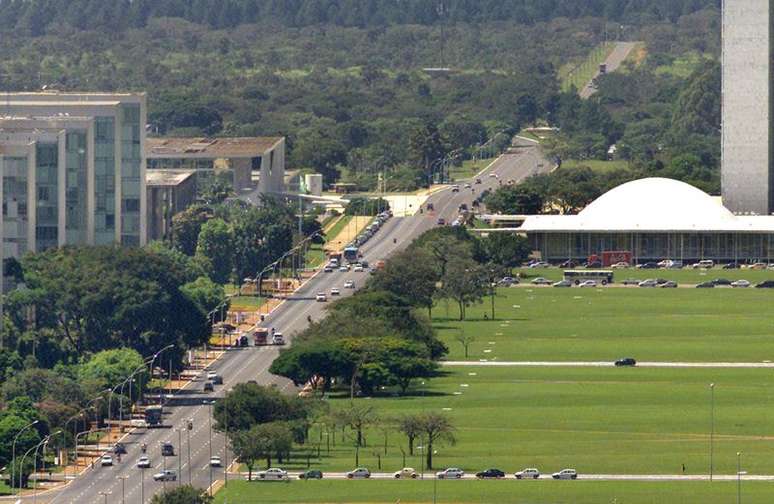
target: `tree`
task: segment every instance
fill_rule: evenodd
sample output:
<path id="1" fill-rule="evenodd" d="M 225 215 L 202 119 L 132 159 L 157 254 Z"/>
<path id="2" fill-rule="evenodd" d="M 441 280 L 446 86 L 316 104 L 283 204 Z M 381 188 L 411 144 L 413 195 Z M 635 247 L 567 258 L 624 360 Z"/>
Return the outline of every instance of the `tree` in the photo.
<path id="1" fill-rule="evenodd" d="M 326 394 L 335 378 L 350 376 L 355 368 L 355 356 L 339 343 L 330 341 L 314 339 L 295 344 L 288 349 L 283 349 L 278 358 L 273 361 L 270 367 L 270 372 L 290 379 L 298 386 L 311 382 L 322 390 L 322 396 Z"/>
<path id="2" fill-rule="evenodd" d="M 189 256 L 193 256 L 197 249 L 198 240 L 201 228 L 212 216 L 212 210 L 207 206 L 194 205 L 172 217 L 172 242 L 175 248 Z"/>
<path id="3" fill-rule="evenodd" d="M 150 504 L 212 504 L 213 498 L 206 491 L 189 485 L 185 485 L 164 490 L 160 493 L 153 496 Z"/>
<path id="4" fill-rule="evenodd" d="M 143 367 L 144 363 L 143 357 L 135 350 L 127 348 L 107 350 L 95 354 L 85 363 L 78 368 L 78 376 L 81 383 L 89 383 L 93 389 L 100 390 L 115 387 L 127 379 L 135 371 Z M 135 391 L 139 391 L 139 387 L 129 384 Z"/>
<path id="5" fill-rule="evenodd" d="M 433 162 L 441 158 L 447 153 L 440 133 L 436 125 L 430 122 L 426 122 L 411 133 L 408 146 L 410 158 L 423 168 L 426 178 L 431 174 L 431 167 Z"/>
<path id="6" fill-rule="evenodd" d="M 378 271 L 367 283 L 369 289 L 386 291 L 394 294 L 404 299 L 411 305 L 426 308 L 430 311 L 433 304 L 433 298 L 439 278 L 438 271 L 432 266 L 432 256 L 424 250 L 407 250 L 396 253 L 387 260 L 384 268 Z"/>
<path id="7" fill-rule="evenodd" d="M 220 305 L 226 299 L 224 287 L 215 283 L 207 277 L 201 276 L 194 281 L 183 285 L 180 289 L 185 296 L 192 301 L 205 313 L 209 313 Z"/>
<path id="8" fill-rule="evenodd" d="M 463 346 L 465 359 L 467 359 L 469 355 L 469 347 L 475 340 L 475 335 L 471 334 L 465 334 L 464 328 L 460 328 L 456 336 L 455 335 L 455 340 L 459 342 Z"/>
<path id="9" fill-rule="evenodd" d="M 292 160 L 295 165 L 301 167 L 310 167 L 322 174 L 326 183 L 336 182 L 339 176 L 337 166 L 345 163 L 347 159 L 347 153 L 346 148 L 339 138 L 334 137 L 333 129 L 314 128 L 303 130 L 300 134 L 292 152 Z"/>
<path id="10" fill-rule="evenodd" d="M 375 216 L 382 212 L 389 211 L 390 209 L 390 205 L 388 201 L 382 198 L 376 198 L 354 197 L 349 200 L 345 209 L 345 215 L 362 216 Z"/>
<path id="11" fill-rule="evenodd" d="M 537 214 L 542 211 L 544 204 L 542 196 L 529 186 L 516 185 L 514 186 L 504 186 L 491 193 L 485 198 L 484 202 L 489 212 L 510 215 L 524 215 Z"/>
<path id="12" fill-rule="evenodd" d="M 487 276 L 482 267 L 472 260 L 455 258 L 449 262 L 446 273 L 441 280 L 442 286 L 437 295 L 453 299 L 458 303 L 459 311 L 459 320 L 465 320 L 466 308 L 474 303 L 480 303 L 487 292 Z"/>
<path id="13" fill-rule="evenodd" d="M 293 438 L 289 425 L 285 422 L 272 422 L 253 426 L 248 430 L 237 431 L 230 433 L 234 454 L 249 468 L 248 481 L 251 481 L 252 472 L 258 459 L 265 458 L 267 468 L 272 466 L 272 458 L 275 454 L 280 459 L 285 454 L 289 453 L 292 446 Z"/>
<path id="14" fill-rule="evenodd" d="M 503 268 L 508 268 L 509 270 L 522 264 L 528 259 L 532 251 L 527 238 L 515 234 L 500 232 L 491 232 L 484 241 L 484 244 L 491 262 Z"/>
<path id="15" fill-rule="evenodd" d="M 406 436 L 408 441 L 409 455 L 413 456 L 415 440 L 419 437 L 423 430 L 422 418 L 420 414 L 401 415 L 397 420 L 397 429 Z"/>
<path id="16" fill-rule="evenodd" d="M 260 386 L 254 383 L 240 383 L 228 392 L 224 398 L 215 403 L 214 410 L 215 428 L 220 431 L 225 430 L 227 418 L 228 430 L 247 430 L 257 424 L 261 424 L 280 421 L 304 420 L 309 412 L 309 402 L 301 398 L 282 395 L 279 391 L 273 388 Z"/>
<path id="17" fill-rule="evenodd" d="M 454 444 L 456 440 L 454 435 L 455 429 L 451 421 L 448 417 L 438 413 L 432 412 L 420 414 L 419 423 L 422 434 L 426 442 L 427 447 L 426 456 L 426 465 L 428 469 L 432 469 L 433 451 L 434 444 L 444 443 Z"/>
<path id="18" fill-rule="evenodd" d="M 196 252 L 197 257 L 207 260 L 210 267 L 210 276 L 213 281 L 222 284 L 228 283 L 233 267 L 234 239 L 234 235 L 232 230 L 226 222 L 221 219 L 215 218 L 202 225 L 198 240 Z"/>
<path id="19" fill-rule="evenodd" d="M 339 410 L 334 413 L 340 425 L 344 425 L 350 427 L 356 434 L 355 442 L 357 447 L 364 447 L 365 445 L 363 433 L 368 426 L 376 424 L 379 419 L 374 407 L 362 405 L 352 402 L 349 406 Z"/>

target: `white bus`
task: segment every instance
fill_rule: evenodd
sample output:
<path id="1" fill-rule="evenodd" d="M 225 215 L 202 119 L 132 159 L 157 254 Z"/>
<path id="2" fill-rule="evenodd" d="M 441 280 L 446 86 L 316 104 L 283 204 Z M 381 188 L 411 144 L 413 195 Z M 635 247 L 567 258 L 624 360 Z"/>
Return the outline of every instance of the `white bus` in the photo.
<path id="1" fill-rule="evenodd" d="M 564 270 L 564 279 L 569 281 L 576 285 L 577 285 L 586 280 L 594 280 L 604 285 L 614 282 L 613 281 L 614 272 L 610 270 Z"/>

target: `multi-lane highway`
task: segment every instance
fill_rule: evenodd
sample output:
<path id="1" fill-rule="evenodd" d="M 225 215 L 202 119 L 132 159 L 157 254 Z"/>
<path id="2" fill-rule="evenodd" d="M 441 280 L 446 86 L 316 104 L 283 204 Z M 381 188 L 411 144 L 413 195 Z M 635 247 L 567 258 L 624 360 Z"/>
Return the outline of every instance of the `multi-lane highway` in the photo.
<path id="1" fill-rule="evenodd" d="M 229 350 L 213 367 L 224 379 L 223 385 L 217 386 L 214 393 L 201 393 L 203 378 L 194 381 L 173 401 L 180 405 L 165 408 L 164 428 L 134 431 L 126 436 L 125 442 L 128 452 L 112 467 L 96 467 L 88 469 L 64 488 L 38 497 L 38 501 L 59 504 L 101 504 L 106 502 L 147 503 L 153 494 L 163 489 L 165 484 L 153 481 L 152 475 L 164 468 L 179 471 L 178 482 L 168 482 L 167 486 L 191 481 L 194 486 L 208 488 L 212 479 L 223 479 L 223 468 L 209 468 L 210 455 L 220 456 L 224 461 L 231 460 L 231 453 L 227 458 L 224 436 L 210 430 L 210 406 L 202 403 L 221 396 L 236 384 L 253 380 L 261 384 L 275 384 L 283 390 L 291 392 L 294 384 L 267 371 L 280 350 L 275 347 L 249 347 Z M 373 238 L 361 249 L 365 259 L 372 263 L 406 246 L 423 232 L 435 226 L 441 217 L 450 222 L 456 218 L 460 204 L 465 203 L 470 207 L 473 200 L 486 188 L 495 188 L 503 180 L 513 179 L 517 181 L 549 168 L 535 145 L 526 143 L 514 152 L 500 157 L 479 176 L 483 182 L 453 193 L 448 187 L 431 195 L 425 204 L 432 203 L 435 210 L 389 220 Z M 265 325 L 282 331 L 288 340 L 307 326 L 309 317 L 316 320 L 324 316 L 325 303 L 315 302 L 315 293 L 330 292 L 330 287 L 339 287 L 345 296 L 349 291 L 342 288 L 345 281 L 352 279 L 359 288 L 367 280 L 367 273 L 337 272 L 320 273 L 309 280 L 289 299 L 279 306 L 266 318 Z M 146 444 L 153 468 L 142 471 L 136 467 L 142 442 Z M 161 442 L 171 442 L 175 447 L 176 456 L 161 458 L 160 447 Z M 193 425 L 188 446 L 189 433 L 183 430 L 189 418 Z M 490 177 L 490 173 L 497 173 L 500 178 Z"/>

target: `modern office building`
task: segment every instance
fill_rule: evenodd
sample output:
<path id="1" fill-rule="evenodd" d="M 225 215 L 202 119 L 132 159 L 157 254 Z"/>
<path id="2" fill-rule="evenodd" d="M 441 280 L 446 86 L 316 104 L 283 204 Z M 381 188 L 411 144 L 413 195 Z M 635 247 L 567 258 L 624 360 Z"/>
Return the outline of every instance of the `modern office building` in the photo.
<path id="1" fill-rule="evenodd" d="M 193 170 L 170 170 L 154 169 L 147 172 L 146 182 L 147 188 L 148 220 L 148 241 L 167 239 L 171 230 L 172 217 L 192 205 L 196 199 L 197 187 L 196 182 L 197 172 Z"/>
<path id="2" fill-rule="evenodd" d="M 242 138 L 148 138 L 146 153 L 149 169 L 193 169 L 198 172 L 197 179 L 199 186 L 205 185 L 215 174 L 224 173 L 232 183 L 235 191 L 239 195 L 255 190 L 261 193 L 280 193 L 284 191 L 285 153 L 285 139 L 281 137 L 244 137 Z"/>
<path id="3" fill-rule="evenodd" d="M 20 135 L 25 131 L 63 132 L 64 137 L 55 177 L 53 168 L 40 166 L 26 174 L 29 180 L 37 180 L 36 185 L 50 184 L 49 190 L 56 187 L 56 198 L 45 199 L 48 195 L 42 186 L 35 196 L 38 214 L 29 214 L 30 218 L 50 219 L 47 225 L 33 220 L 28 224 L 40 227 L 41 244 L 35 243 L 33 250 L 53 244 L 101 244 L 118 243 L 130 246 L 139 246 L 146 243 L 146 225 L 145 150 L 146 94 L 78 93 L 42 92 L 38 93 L 0 93 L 0 117 L 8 118 L 4 126 Z M 29 140 L 37 144 L 36 154 L 51 155 L 50 141 Z M 4 203 L 17 197 L 11 189 L 3 189 Z M 53 221 L 58 222 L 56 237 L 51 238 Z"/>
<path id="4" fill-rule="evenodd" d="M 774 101 L 772 93 L 772 69 L 774 53 L 771 35 L 773 23 L 770 0 L 724 0 L 723 5 L 722 38 L 722 159 L 721 182 L 723 203 L 732 213 L 766 215 L 774 213 L 774 144 L 772 140 L 772 124 Z"/>

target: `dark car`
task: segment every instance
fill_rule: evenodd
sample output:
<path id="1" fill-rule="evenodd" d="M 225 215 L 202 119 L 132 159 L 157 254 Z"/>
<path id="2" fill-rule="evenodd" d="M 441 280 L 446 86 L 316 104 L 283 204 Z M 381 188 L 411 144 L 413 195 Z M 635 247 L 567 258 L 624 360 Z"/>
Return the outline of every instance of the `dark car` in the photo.
<path id="1" fill-rule="evenodd" d="M 468 209 L 468 205 L 464 203 L 463 203 L 459 205 L 459 211 L 467 211 Z"/>
<path id="2" fill-rule="evenodd" d="M 600 268 L 603 266 L 602 265 L 601 261 L 591 261 L 586 264 L 585 265 L 586 268 Z"/>
<path id="3" fill-rule="evenodd" d="M 126 454 L 127 452 L 125 445 L 122 443 L 116 443 L 112 451 L 116 454 Z"/>
<path id="4" fill-rule="evenodd" d="M 323 474 L 321 471 L 317 470 L 308 470 L 299 474 L 299 479 L 321 479 L 323 478 Z"/>
<path id="5" fill-rule="evenodd" d="M 476 473 L 476 478 L 481 479 L 487 479 L 504 478 L 505 474 L 502 470 L 491 468 L 486 470 Z"/>
<path id="6" fill-rule="evenodd" d="M 563 268 L 576 268 L 578 263 L 572 260 L 568 260 L 560 264 L 560 267 Z"/>
<path id="7" fill-rule="evenodd" d="M 737 269 L 740 267 L 738 263 L 728 263 L 723 266 L 722 269 Z"/>
<path id="8" fill-rule="evenodd" d="M 161 455 L 165 457 L 168 456 L 174 456 L 175 454 L 173 445 L 171 443 L 165 442 L 166 443 L 162 443 L 161 450 Z"/>
<path id="9" fill-rule="evenodd" d="M 718 278 L 711 281 L 716 286 L 722 285 L 727 286 L 731 285 L 732 282 L 730 280 L 722 278 Z"/>
<path id="10" fill-rule="evenodd" d="M 638 266 L 639 269 L 658 269 L 659 267 L 657 263 L 653 262 L 646 262 L 648 263 L 643 263 L 639 265 Z"/>
<path id="11" fill-rule="evenodd" d="M 628 357 L 630 358 L 623 358 L 615 361 L 615 366 L 618 367 L 632 366 L 636 366 L 636 361 L 634 358 Z"/>
<path id="12" fill-rule="evenodd" d="M 446 222 L 444 218 L 438 218 L 437 221 L 437 225 L 441 226 L 446 225 Z"/>
<path id="13" fill-rule="evenodd" d="M 214 391 L 214 387 L 212 382 L 208 381 L 204 383 L 203 387 L 203 391 L 206 392 L 212 392 Z"/>
<path id="14" fill-rule="evenodd" d="M 759 283 L 754 286 L 757 288 L 774 288 L 774 280 L 767 280 Z"/>
<path id="15" fill-rule="evenodd" d="M 239 337 L 238 342 L 238 346 L 243 347 L 247 347 L 248 345 L 248 339 L 246 335 L 243 335 Z"/>
<path id="16" fill-rule="evenodd" d="M 433 211 L 434 209 L 434 204 L 432 203 L 427 203 L 426 208 L 429 211 Z"/>
<path id="17" fill-rule="evenodd" d="M 481 184 L 482 182 L 483 181 L 479 178 L 478 177 L 475 181 L 475 184 Z"/>
<path id="18" fill-rule="evenodd" d="M 715 283 L 712 281 L 706 281 L 696 285 L 696 288 L 713 288 L 715 287 Z"/>

